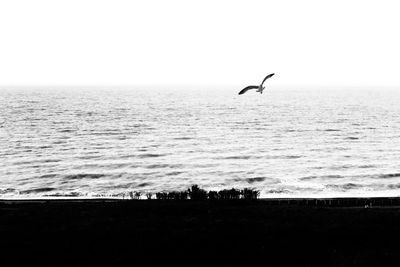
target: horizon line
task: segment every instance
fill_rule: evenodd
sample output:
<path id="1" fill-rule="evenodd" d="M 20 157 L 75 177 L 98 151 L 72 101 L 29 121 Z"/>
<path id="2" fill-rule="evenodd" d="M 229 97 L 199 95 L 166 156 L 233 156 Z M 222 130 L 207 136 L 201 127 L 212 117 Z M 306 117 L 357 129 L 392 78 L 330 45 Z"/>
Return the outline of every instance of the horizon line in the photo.
<path id="1" fill-rule="evenodd" d="M 178 89 L 184 88 L 188 89 L 207 88 L 226 88 L 230 87 L 237 88 L 241 88 L 245 83 L 241 84 L 164 84 L 166 85 L 158 84 L 63 84 L 26 85 L 21 84 L 17 85 L 0 85 L 0 89 L 29 89 L 27 88 L 36 89 L 47 89 L 54 88 L 58 89 L 71 88 L 78 88 L 83 89 L 100 88 L 104 89 L 109 88 L 128 89 L 149 88 L 168 88 L 172 89 L 174 88 Z M 351 84 L 347 85 L 341 84 L 297 84 L 299 85 L 291 84 L 280 84 L 278 85 L 269 85 L 268 88 L 305 88 L 336 89 L 342 88 L 377 89 L 395 89 L 400 88 L 400 85 L 357 85 Z"/>

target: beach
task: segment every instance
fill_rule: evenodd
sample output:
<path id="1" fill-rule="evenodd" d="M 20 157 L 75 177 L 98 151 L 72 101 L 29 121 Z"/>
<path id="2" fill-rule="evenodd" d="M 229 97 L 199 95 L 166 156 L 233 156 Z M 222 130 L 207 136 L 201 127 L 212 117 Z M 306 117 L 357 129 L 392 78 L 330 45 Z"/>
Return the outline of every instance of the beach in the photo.
<path id="1" fill-rule="evenodd" d="M 258 262 L 273 266 L 380 266 L 394 264 L 398 261 L 400 230 L 400 198 L 348 198 L 346 199 L 275 199 L 215 201 L 136 200 L 90 199 L 72 200 L 1 200 L 0 205 L 0 225 L 2 260 L 8 266 L 37 265 L 68 266 L 85 266 L 104 265 L 115 266 L 143 264 L 194 265 L 192 264 L 254 265 Z"/>

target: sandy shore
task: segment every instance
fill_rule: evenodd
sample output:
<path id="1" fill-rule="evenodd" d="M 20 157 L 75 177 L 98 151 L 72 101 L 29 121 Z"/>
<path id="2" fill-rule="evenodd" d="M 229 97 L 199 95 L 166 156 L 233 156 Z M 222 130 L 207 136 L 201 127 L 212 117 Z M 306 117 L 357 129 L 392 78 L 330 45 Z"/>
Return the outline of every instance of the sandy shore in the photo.
<path id="1" fill-rule="evenodd" d="M 221 263 L 225 265 L 254 264 L 260 260 L 264 265 L 327 266 L 382 266 L 399 262 L 400 241 L 400 198 L 348 198 L 344 199 L 279 199 L 251 201 L 160 201 L 156 200 L 126 201 L 108 199 L 78 200 L 0 200 L 0 226 L 2 261 L 8 265 L 20 266 L 25 265 L 80 266 L 107 265 L 114 266 L 157 263 L 164 264 L 183 265 Z"/>

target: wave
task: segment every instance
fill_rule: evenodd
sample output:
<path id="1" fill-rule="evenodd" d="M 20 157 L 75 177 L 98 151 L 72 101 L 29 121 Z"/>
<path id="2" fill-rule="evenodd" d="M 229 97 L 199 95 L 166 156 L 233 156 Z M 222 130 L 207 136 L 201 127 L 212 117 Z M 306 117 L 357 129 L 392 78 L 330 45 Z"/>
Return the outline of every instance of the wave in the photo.
<path id="1" fill-rule="evenodd" d="M 359 138 L 358 137 L 354 137 L 351 136 L 349 137 L 344 138 L 347 140 L 358 140 Z"/>
<path id="2" fill-rule="evenodd" d="M 168 176 L 175 176 L 185 173 L 181 171 L 175 171 L 173 172 L 169 172 L 164 175 Z"/>
<path id="3" fill-rule="evenodd" d="M 284 131 L 288 133 L 293 132 L 302 132 L 305 130 L 296 130 L 292 129 L 288 129 Z"/>
<path id="4" fill-rule="evenodd" d="M 257 182 L 262 182 L 267 178 L 265 177 L 255 177 L 253 178 L 249 178 L 245 179 L 247 182 L 251 184 Z"/>
<path id="5" fill-rule="evenodd" d="M 288 189 L 271 189 L 266 191 L 264 191 L 268 194 L 288 194 L 292 193 L 292 191 Z"/>
<path id="6" fill-rule="evenodd" d="M 17 161 L 12 164 L 14 165 L 27 165 L 32 164 L 49 163 L 56 163 L 62 161 L 59 159 L 42 159 L 44 160 L 39 160 L 23 161 Z"/>
<path id="7" fill-rule="evenodd" d="M 76 157 L 78 159 L 88 160 L 89 159 L 98 159 L 102 157 L 102 155 L 85 155 Z"/>
<path id="8" fill-rule="evenodd" d="M 389 184 L 387 187 L 390 189 L 399 189 L 400 188 L 400 184 L 398 183 L 396 184 Z"/>
<path id="9" fill-rule="evenodd" d="M 400 173 L 390 173 L 388 174 L 382 174 L 377 177 L 381 178 L 396 178 L 400 177 Z"/>
<path id="10" fill-rule="evenodd" d="M 58 131 L 61 133 L 71 133 L 76 131 L 78 130 L 72 129 L 63 129 Z"/>
<path id="11" fill-rule="evenodd" d="M 343 184 L 329 184 L 325 186 L 327 188 L 336 190 L 345 191 L 354 189 L 358 189 L 364 187 L 365 185 L 358 184 L 352 183 L 347 183 Z"/>
<path id="12" fill-rule="evenodd" d="M 226 156 L 228 157 L 223 157 L 223 159 L 249 159 L 253 157 L 251 156 Z"/>
<path id="13" fill-rule="evenodd" d="M 365 164 L 367 165 L 361 165 L 357 167 L 359 168 L 373 168 L 377 167 L 377 165 L 369 164 Z"/>
<path id="14" fill-rule="evenodd" d="M 58 193 L 49 194 L 45 194 L 42 196 L 47 197 L 78 197 L 87 196 L 87 194 L 84 194 L 80 192 L 56 192 Z"/>
<path id="15" fill-rule="evenodd" d="M 344 176 L 338 175 L 324 175 L 320 176 L 308 176 L 302 177 L 298 180 L 304 181 L 308 181 L 311 180 L 320 179 L 324 180 L 326 179 L 330 180 L 328 179 L 340 179 L 344 178 Z"/>
<path id="16" fill-rule="evenodd" d="M 166 154 L 149 153 L 148 153 L 144 154 L 141 154 L 136 157 L 140 158 L 152 158 L 165 156 Z"/>
<path id="17" fill-rule="evenodd" d="M 106 176 L 103 174 L 70 174 L 72 175 L 68 175 L 64 176 L 64 179 L 69 180 L 86 179 L 84 178 L 92 179 L 96 179 Z"/>
<path id="18" fill-rule="evenodd" d="M 40 176 L 37 178 L 42 179 L 53 178 L 57 176 L 57 174 L 45 174 Z"/>
<path id="19" fill-rule="evenodd" d="M 173 166 L 169 164 L 149 164 L 151 165 L 146 165 L 145 168 L 150 169 L 166 168 L 169 168 Z"/>
<path id="20" fill-rule="evenodd" d="M 20 191 L 20 194 L 34 194 L 46 192 L 53 191 L 57 189 L 50 187 L 41 187 L 39 188 L 32 189 Z"/>
<path id="21" fill-rule="evenodd" d="M 0 189 L 0 194 L 8 194 L 12 193 L 14 194 L 18 194 L 19 191 L 13 188 L 7 188 L 5 189 Z"/>
<path id="22" fill-rule="evenodd" d="M 191 137 L 177 137 L 173 138 L 173 140 L 190 140 L 194 138 Z"/>
<path id="23" fill-rule="evenodd" d="M 301 158 L 304 156 L 296 155 L 290 155 L 286 156 L 283 156 L 283 158 L 288 159 L 296 159 Z"/>
<path id="24" fill-rule="evenodd" d="M 323 129 L 318 131 L 332 132 L 338 132 L 342 130 L 338 129 L 329 128 L 327 129 Z"/>
<path id="25" fill-rule="evenodd" d="M 139 188 L 144 187 L 151 185 L 152 185 L 152 183 L 144 182 L 145 183 L 141 183 L 135 186 Z"/>

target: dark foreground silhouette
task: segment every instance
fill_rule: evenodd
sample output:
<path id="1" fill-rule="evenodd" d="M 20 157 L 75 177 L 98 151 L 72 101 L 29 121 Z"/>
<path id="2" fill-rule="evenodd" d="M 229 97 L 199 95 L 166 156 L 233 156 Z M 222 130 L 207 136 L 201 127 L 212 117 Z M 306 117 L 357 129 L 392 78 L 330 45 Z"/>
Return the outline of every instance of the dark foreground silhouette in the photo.
<path id="1" fill-rule="evenodd" d="M 242 199 L 213 201 L 207 200 L 74 200 L 0 201 L 0 246 L 2 266 L 146 266 L 150 265 L 169 266 L 217 265 L 221 266 L 250 265 L 290 266 L 376 266 L 395 265 L 400 262 L 400 208 L 394 205 L 400 202 L 398 198 L 390 199 L 353 199 L 331 200 L 331 207 L 328 200 L 246 200 Z M 365 208 L 364 203 L 374 203 L 372 207 Z"/>
<path id="2" fill-rule="evenodd" d="M 156 192 L 158 193 L 147 192 L 143 195 L 149 200 L 154 198 L 160 200 L 188 200 L 186 199 L 195 200 L 237 200 L 235 199 L 253 200 L 258 199 L 260 195 L 260 191 L 255 189 L 249 188 L 239 189 L 233 188 L 229 189 L 225 189 L 218 191 L 207 191 L 201 188 L 197 185 L 193 185 L 186 190 L 182 191 Z M 133 192 L 118 194 L 114 197 L 124 198 L 122 199 L 128 198 L 137 200 L 142 199 L 143 192 L 139 191 L 135 191 Z"/>
<path id="3" fill-rule="evenodd" d="M 193 185 L 185 191 L 159 192 L 155 194 L 156 199 L 163 200 L 188 200 L 186 199 L 195 200 L 235 200 L 239 199 L 248 200 L 255 200 L 259 198 L 260 194 L 258 190 L 247 188 L 241 189 L 243 190 L 233 188 L 231 189 L 225 189 L 218 191 L 207 191 L 201 188 L 197 185 Z M 147 199 L 151 199 L 153 197 L 146 193 Z M 140 196 L 140 193 L 136 192 L 132 196 Z"/>

